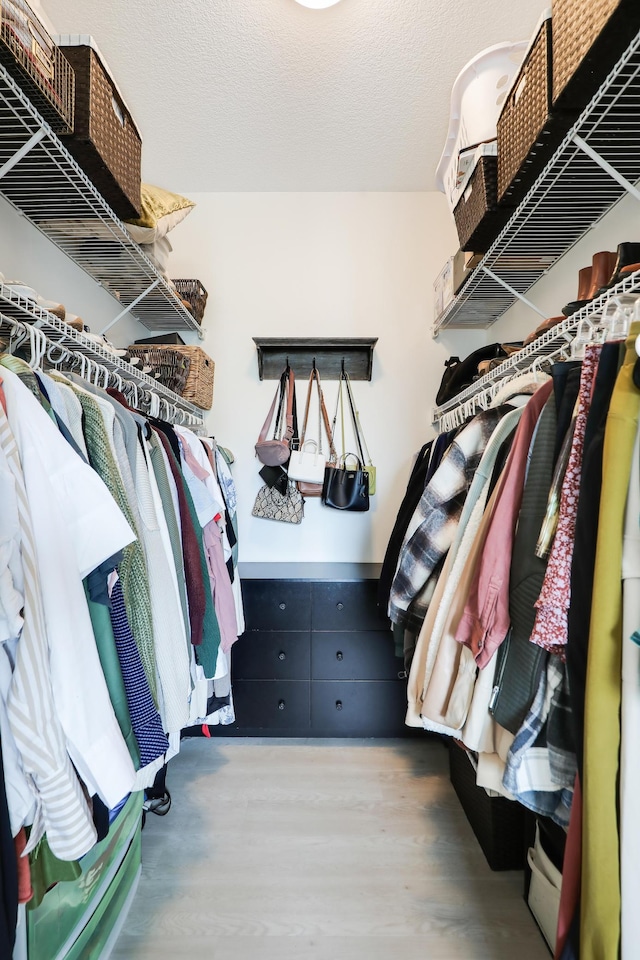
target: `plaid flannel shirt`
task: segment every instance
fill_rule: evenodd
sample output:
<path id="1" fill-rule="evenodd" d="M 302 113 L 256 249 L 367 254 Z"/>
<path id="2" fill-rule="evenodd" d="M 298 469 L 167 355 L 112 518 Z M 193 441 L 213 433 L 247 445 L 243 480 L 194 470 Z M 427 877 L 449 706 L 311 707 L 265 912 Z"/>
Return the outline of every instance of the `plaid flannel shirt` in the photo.
<path id="1" fill-rule="evenodd" d="M 420 594 L 439 561 L 445 556 L 454 539 L 464 502 L 477 467 L 495 427 L 510 407 L 499 407 L 481 412 L 459 433 L 425 490 L 407 531 L 391 591 L 388 614 L 392 621 L 416 632 L 420 630 L 428 605 Z"/>

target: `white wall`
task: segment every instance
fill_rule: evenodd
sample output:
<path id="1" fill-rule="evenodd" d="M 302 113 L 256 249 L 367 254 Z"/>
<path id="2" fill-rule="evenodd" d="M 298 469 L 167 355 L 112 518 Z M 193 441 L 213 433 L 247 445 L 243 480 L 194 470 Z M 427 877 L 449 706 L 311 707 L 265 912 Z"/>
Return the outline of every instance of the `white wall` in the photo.
<path id="1" fill-rule="evenodd" d="M 381 561 L 405 486 L 413 454 L 432 433 L 429 416 L 446 357 L 452 352 L 466 353 L 485 341 L 485 331 L 446 334 L 436 343 L 431 338 L 433 279 L 458 244 L 443 196 L 423 193 L 337 194 L 193 194 L 198 207 L 172 234 L 174 252 L 170 269 L 174 276 L 198 276 L 210 293 L 205 319 L 205 348 L 216 361 L 214 406 L 208 422 L 216 437 L 234 450 L 241 509 L 241 558 L 245 561 Z M 326 336 L 377 336 L 372 383 L 355 383 L 365 433 L 378 473 L 378 490 L 368 514 L 346 514 L 325 508 L 316 500 L 307 500 L 305 518 L 300 527 L 251 518 L 250 513 L 260 482 L 253 446 L 277 385 L 271 381 L 259 382 L 253 336 Z M 326 383 L 325 388 L 331 417 L 337 384 Z M 304 385 L 298 388 L 298 405 L 304 402 Z"/>

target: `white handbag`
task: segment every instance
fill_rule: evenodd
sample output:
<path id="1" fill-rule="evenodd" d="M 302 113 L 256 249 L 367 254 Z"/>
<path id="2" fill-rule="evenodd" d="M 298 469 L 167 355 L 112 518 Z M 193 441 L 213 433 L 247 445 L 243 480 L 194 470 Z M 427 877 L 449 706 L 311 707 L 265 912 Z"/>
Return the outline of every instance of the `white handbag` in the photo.
<path id="1" fill-rule="evenodd" d="M 302 492 L 307 496 L 320 496 L 322 487 L 327 459 L 323 450 L 322 441 L 322 420 L 324 419 L 328 442 L 331 462 L 335 460 L 332 436 L 320 383 L 320 375 L 314 363 L 309 380 L 304 417 L 299 449 L 292 450 L 288 468 L 289 477 L 303 484 L 313 484 L 313 488 L 302 488 Z M 306 439 L 311 400 L 314 382 L 317 389 L 318 417 L 318 440 Z"/>
<path id="2" fill-rule="evenodd" d="M 323 483 L 326 459 L 321 447 L 315 440 L 306 440 L 300 449 L 292 451 L 288 469 L 290 479 L 313 483 Z"/>

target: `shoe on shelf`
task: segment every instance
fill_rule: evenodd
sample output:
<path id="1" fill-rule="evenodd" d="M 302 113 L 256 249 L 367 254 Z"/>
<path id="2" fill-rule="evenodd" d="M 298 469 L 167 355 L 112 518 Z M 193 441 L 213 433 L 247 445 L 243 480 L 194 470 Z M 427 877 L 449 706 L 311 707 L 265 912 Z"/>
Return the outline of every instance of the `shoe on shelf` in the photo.
<path id="1" fill-rule="evenodd" d="M 613 273 L 618 256 L 617 252 L 607 251 L 601 251 L 593 255 L 591 270 L 591 279 L 585 295 L 566 305 L 563 309 L 564 316 L 570 316 L 597 296 L 605 289 Z"/>
<path id="2" fill-rule="evenodd" d="M 523 342 L 523 346 L 526 346 L 533 342 L 546 332 L 551 329 L 559 323 L 565 320 L 567 316 L 563 314 L 563 315 L 552 317 L 546 320 L 535 329 Z"/>
<path id="3" fill-rule="evenodd" d="M 611 272 L 607 281 L 603 283 L 598 291 L 599 294 L 605 293 L 609 288 L 615 285 L 626 276 L 635 269 L 640 269 L 637 265 L 640 261 L 640 243 L 630 242 L 624 242 L 618 245 L 615 261 L 612 266 Z"/>
<path id="4" fill-rule="evenodd" d="M 629 276 L 633 273 L 640 270 L 640 262 L 638 262 L 621 268 L 620 273 L 619 280 L 622 280 Z"/>
<path id="5" fill-rule="evenodd" d="M 592 282 L 592 265 L 581 269 L 578 274 L 579 278 L 578 289 L 576 300 L 569 303 L 563 309 L 563 315 L 568 316 L 574 312 L 587 302 L 589 292 Z"/>
<path id="6" fill-rule="evenodd" d="M 54 315 L 64 321 L 66 317 L 66 311 L 64 305 L 54 301 L 48 300 L 38 295 L 37 300 L 38 305 L 43 309 Z"/>

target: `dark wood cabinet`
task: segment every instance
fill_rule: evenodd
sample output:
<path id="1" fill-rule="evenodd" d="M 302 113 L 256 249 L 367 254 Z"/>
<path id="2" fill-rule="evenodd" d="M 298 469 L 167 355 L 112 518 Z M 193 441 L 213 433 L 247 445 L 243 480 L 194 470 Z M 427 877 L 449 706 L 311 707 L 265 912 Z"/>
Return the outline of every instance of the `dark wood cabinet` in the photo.
<path id="1" fill-rule="evenodd" d="M 416 731 L 405 726 L 406 684 L 402 661 L 396 657 L 388 621 L 379 612 L 376 605 L 377 569 L 372 565 L 299 564 L 276 575 L 277 565 L 262 566 L 242 581 L 247 628 L 232 650 L 232 676 L 236 724 L 211 730 L 218 735 L 290 737 L 392 737 L 415 735 Z"/>

